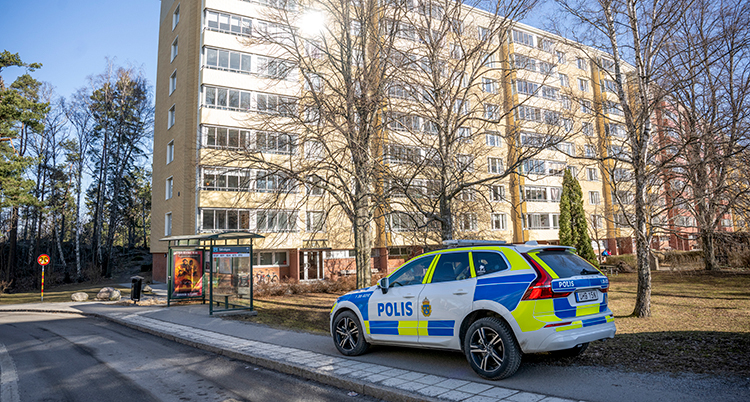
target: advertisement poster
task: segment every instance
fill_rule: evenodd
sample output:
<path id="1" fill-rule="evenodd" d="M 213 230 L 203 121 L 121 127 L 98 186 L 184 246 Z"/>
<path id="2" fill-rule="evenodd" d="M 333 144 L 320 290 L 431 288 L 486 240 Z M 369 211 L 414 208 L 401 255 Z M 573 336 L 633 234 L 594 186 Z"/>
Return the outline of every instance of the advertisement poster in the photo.
<path id="1" fill-rule="evenodd" d="M 172 294 L 172 298 L 189 297 L 199 297 L 203 295 L 202 251 L 197 250 L 192 251 L 174 251 L 174 286 Z"/>

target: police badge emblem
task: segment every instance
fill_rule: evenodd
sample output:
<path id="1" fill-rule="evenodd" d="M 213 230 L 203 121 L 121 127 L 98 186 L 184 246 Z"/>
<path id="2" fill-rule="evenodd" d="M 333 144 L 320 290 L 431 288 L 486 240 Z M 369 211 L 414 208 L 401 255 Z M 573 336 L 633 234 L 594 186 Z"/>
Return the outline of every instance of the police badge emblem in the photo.
<path id="1" fill-rule="evenodd" d="M 422 313 L 425 317 L 429 317 L 431 313 L 431 309 L 430 302 L 427 298 L 425 298 L 422 303 Z"/>

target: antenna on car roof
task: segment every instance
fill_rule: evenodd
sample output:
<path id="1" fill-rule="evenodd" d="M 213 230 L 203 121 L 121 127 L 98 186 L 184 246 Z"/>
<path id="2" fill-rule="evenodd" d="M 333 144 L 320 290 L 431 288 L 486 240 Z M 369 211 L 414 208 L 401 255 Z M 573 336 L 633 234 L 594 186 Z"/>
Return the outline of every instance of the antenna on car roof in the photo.
<path id="1" fill-rule="evenodd" d="M 529 240 L 524 243 L 525 245 L 534 246 L 539 245 L 539 243 L 535 240 Z"/>
<path id="2" fill-rule="evenodd" d="M 479 246 L 498 245 L 502 245 L 507 244 L 506 241 L 500 240 L 480 240 L 458 239 L 453 240 L 443 240 L 443 245 L 450 247 L 460 247 Z"/>

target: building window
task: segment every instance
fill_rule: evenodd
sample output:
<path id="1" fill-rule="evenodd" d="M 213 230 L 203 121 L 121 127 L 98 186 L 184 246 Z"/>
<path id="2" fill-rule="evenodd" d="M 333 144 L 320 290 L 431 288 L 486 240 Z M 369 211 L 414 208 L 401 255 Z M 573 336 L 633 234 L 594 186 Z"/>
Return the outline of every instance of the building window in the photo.
<path id="1" fill-rule="evenodd" d="M 277 266 L 288 266 L 288 251 L 281 251 L 273 252 L 267 251 L 269 252 L 258 252 L 254 262 L 256 266 L 260 267 Z"/>
<path id="2" fill-rule="evenodd" d="M 599 229 L 603 228 L 603 216 L 601 215 L 592 215 L 592 227 L 595 229 Z"/>
<path id="3" fill-rule="evenodd" d="M 486 104 L 484 105 L 485 113 L 485 117 L 487 120 L 496 121 L 500 119 L 499 107 L 498 105 L 490 104 Z"/>
<path id="4" fill-rule="evenodd" d="M 168 129 L 172 127 L 175 123 L 175 105 L 172 105 L 168 112 Z"/>
<path id="5" fill-rule="evenodd" d="M 166 194 L 165 199 L 167 200 L 172 198 L 173 194 L 173 177 L 170 177 L 166 179 Z"/>
<path id="6" fill-rule="evenodd" d="M 169 212 L 165 214 L 165 236 L 171 236 L 172 234 L 172 214 L 173 213 Z"/>
<path id="7" fill-rule="evenodd" d="M 169 82 L 169 93 L 170 95 L 175 91 L 177 83 L 177 74 L 176 70 L 175 70 L 170 77 Z"/>
<path id="8" fill-rule="evenodd" d="M 499 174 L 503 172 L 504 171 L 503 166 L 503 162 L 501 158 L 493 157 L 488 157 L 488 172 L 490 173 Z"/>
<path id="9" fill-rule="evenodd" d="M 493 147 L 500 147 L 501 145 L 501 136 L 496 132 L 487 132 L 486 135 L 486 145 Z"/>
<path id="10" fill-rule="evenodd" d="M 589 181 L 598 181 L 598 170 L 595 168 L 586 168 L 586 173 L 588 182 Z"/>
<path id="11" fill-rule="evenodd" d="M 204 66 L 213 69 L 224 70 L 234 72 L 246 73 L 255 72 L 262 75 L 277 78 L 289 78 L 292 67 L 291 63 L 284 63 L 283 61 L 269 58 L 254 56 L 250 54 L 211 48 L 205 48 Z M 257 63 L 255 71 L 251 68 Z M 256 63 L 253 63 L 252 58 L 256 58 Z"/>
<path id="12" fill-rule="evenodd" d="M 180 16 L 180 5 L 178 5 L 175 10 L 172 17 L 172 30 L 174 30 L 175 29 L 179 22 Z"/>
<path id="13" fill-rule="evenodd" d="M 581 78 L 579 78 L 578 81 L 579 86 L 579 90 L 583 92 L 588 92 L 589 90 L 589 84 L 588 80 Z"/>
<path id="14" fill-rule="evenodd" d="M 561 87 L 569 87 L 570 85 L 568 76 L 565 74 L 559 73 L 559 78 Z"/>
<path id="15" fill-rule="evenodd" d="M 477 231 L 478 229 L 477 217 L 476 213 L 463 213 L 458 216 L 459 230 L 464 231 Z"/>
<path id="16" fill-rule="evenodd" d="M 296 99 L 272 94 L 256 93 L 234 89 L 206 86 L 204 89 L 204 99 L 203 106 L 210 108 L 225 110 L 240 111 L 244 112 L 252 110 L 263 113 L 277 114 L 286 117 L 293 117 L 296 113 Z"/>
<path id="17" fill-rule="evenodd" d="M 566 56 L 565 52 L 560 51 L 556 51 L 557 63 L 560 64 L 565 64 L 566 62 Z"/>
<path id="18" fill-rule="evenodd" d="M 171 57 L 170 62 L 174 60 L 178 53 L 178 37 L 172 42 L 171 49 Z"/>
<path id="19" fill-rule="evenodd" d="M 523 189 L 523 197 L 525 201 L 540 202 L 547 202 L 547 189 L 544 187 L 525 186 Z"/>
<path id="20" fill-rule="evenodd" d="M 172 162 L 174 158 L 174 140 L 171 140 L 167 145 L 166 160 L 166 164 L 168 164 Z"/>
<path id="21" fill-rule="evenodd" d="M 588 144 L 584 146 L 584 156 L 587 158 L 595 158 L 597 157 L 596 148 L 594 145 L 588 145 Z M 591 170 L 595 170 L 591 168 L 588 168 Z"/>
<path id="22" fill-rule="evenodd" d="M 496 80 L 484 77 L 482 79 L 482 89 L 484 92 L 491 93 L 497 93 L 497 85 Z"/>
<path id="23" fill-rule="evenodd" d="M 589 203 L 592 205 L 599 205 L 600 203 L 600 193 L 597 191 L 589 191 Z"/>
<path id="24" fill-rule="evenodd" d="M 311 233 L 314 232 L 325 232 L 325 221 L 324 212 L 318 211 L 308 211 L 306 214 L 306 231 Z"/>
<path id="25" fill-rule="evenodd" d="M 578 69 L 585 70 L 587 70 L 587 64 L 586 59 L 582 58 L 577 58 L 576 61 Z"/>
<path id="26" fill-rule="evenodd" d="M 248 169 L 232 169 L 220 167 L 204 167 L 202 170 L 202 189 L 206 190 L 223 191 L 234 191 L 249 190 L 252 176 L 252 171 Z M 275 184 L 281 180 L 276 179 Z"/>
<path id="27" fill-rule="evenodd" d="M 467 171 L 471 172 L 474 171 L 474 158 L 472 155 L 460 154 L 456 156 L 457 166 L 460 171 Z"/>
<path id="28" fill-rule="evenodd" d="M 507 215 L 503 213 L 492 213 L 492 229 L 495 230 L 507 230 Z"/>
<path id="29" fill-rule="evenodd" d="M 560 99 L 562 104 L 563 109 L 567 110 L 571 110 L 572 108 L 572 102 L 570 98 L 566 96 L 562 96 Z"/>
<path id="30" fill-rule="evenodd" d="M 419 224 L 418 215 L 415 215 L 404 212 L 399 211 L 395 211 L 390 214 L 391 232 L 399 232 L 414 231 L 418 228 Z"/>
<path id="31" fill-rule="evenodd" d="M 297 232 L 297 213 L 293 211 L 267 210 L 256 211 L 256 224 L 258 232 Z"/>
<path id="32" fill-rule="evenodd" d="M 583 100 L 581 103 L 581 112 L 587 114 L 591 114 L 592 112 L 592 102 L 587 100 Z"/>
<path id="33" fill-rule="evenodd" d="M 512 30 L 512 34 L 510 38 L 511 43 L 516 43 L 523 44 L 530 47 L 534 47 L 534 36 L 531 34 L 523 31 L 517 30 Z"/>
<path id="34" fill-rule="evenodd" d="M 505 189 L 503 185 L 492 185 L 490 188 L 490 200 L 495 202 L 499 202 L 504 200 L 505 198 Z"/>
<path id="35" fill-rule="evenodd" d="M 254 215 L 253 211 L 232 209 L 228 210 L 222 209 L 202 209 L 201 213 L 202 231 L 221 230 L 250 230 L 250 223 L 251 219 Z"/>
<path id="36" fill-rule="evenodd" d="M 583 122 L 582 125 L 582 130 L 584 135 L 587 136 L 594 136 L 593 124 L 589 122 Z"/>

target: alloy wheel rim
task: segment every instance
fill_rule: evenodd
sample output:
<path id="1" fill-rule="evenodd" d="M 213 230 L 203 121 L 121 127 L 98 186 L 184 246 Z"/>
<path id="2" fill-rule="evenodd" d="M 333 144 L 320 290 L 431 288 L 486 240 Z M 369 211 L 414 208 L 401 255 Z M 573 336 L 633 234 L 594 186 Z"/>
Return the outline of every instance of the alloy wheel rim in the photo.
<path id="1" fill-rule="evenodd" d="M 503 343 L 499 334 L 493 329 L 486 327 L 480 327 L 474 331 L 470 339 L 470 351 L 471 357 L 475 365 L 484 371 L 489 372 L 497 370 L 503 364 Z"/>
<path id="2" fill-rule="evenodd" d="M 357 345 L 359 334 L 359 330 L 355 322 L 348 317 L 345 317 L 339 321 L 336 327 L 337 341 L 338 346 L 344 350 L 349 351 L 353 350 Z"/>

